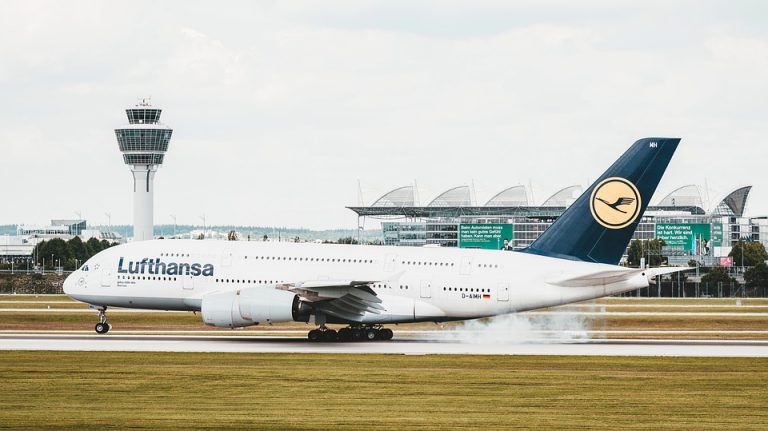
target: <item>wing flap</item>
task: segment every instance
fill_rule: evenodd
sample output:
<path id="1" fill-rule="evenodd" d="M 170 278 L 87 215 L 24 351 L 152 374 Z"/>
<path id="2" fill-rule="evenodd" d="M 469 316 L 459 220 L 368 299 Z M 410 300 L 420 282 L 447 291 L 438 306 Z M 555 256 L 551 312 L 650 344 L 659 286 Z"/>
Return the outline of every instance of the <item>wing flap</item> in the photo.
<path id="1" fill-rule="evenodd" d="M 380 314 L 387 310 L 381 304 L 381 300 L 369 286 L 377 281 L 342 280 L 314 280 L 294 283 L 282 283 L 278 288 L 290 291 L 298 295 L 304 301 L 311 302 L 316 309 L 340 318 L 357 322 L 361 321 L 365 313 Z"/>

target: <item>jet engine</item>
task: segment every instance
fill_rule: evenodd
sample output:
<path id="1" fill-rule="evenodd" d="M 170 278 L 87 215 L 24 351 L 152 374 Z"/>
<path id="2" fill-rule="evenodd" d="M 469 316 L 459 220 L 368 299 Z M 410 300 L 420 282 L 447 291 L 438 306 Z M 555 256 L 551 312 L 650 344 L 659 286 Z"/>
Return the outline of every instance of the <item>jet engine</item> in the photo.
<path id="1" fill-rule="evenodd" d="M 204 323 L 213 326 L 234 328 L 254 325 L 264 322 L 309 321 L 310 306 L 300 300 L 298 296 L 288 291 L 262 287 L 254 287 L 245 289 L 207 294 L 202 298 L 201 309 Z"/>

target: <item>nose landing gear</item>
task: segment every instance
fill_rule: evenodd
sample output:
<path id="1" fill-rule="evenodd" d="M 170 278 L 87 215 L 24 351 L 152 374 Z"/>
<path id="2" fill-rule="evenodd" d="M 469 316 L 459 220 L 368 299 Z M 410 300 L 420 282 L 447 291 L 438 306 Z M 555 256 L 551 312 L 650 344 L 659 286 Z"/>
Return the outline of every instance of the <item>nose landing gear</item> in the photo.
<path id="1" fill-rule="evenodd" d="M 108 324 L 106 316 L 106 307 L 97 308 L 99 317 L 99 322 L 95 325 L 95 329 L 96 333 L 101 334 L 105 334 L 111 329 L 111 325 Z"/>

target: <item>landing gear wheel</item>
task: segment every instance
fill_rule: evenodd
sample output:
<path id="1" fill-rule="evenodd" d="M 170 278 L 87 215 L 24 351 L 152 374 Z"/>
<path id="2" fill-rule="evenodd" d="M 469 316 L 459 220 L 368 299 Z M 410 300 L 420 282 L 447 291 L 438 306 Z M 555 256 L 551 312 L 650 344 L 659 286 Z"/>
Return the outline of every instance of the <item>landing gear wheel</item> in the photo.
<path id="1" fill-rule="evenodd" d="M 338 340 L 344 342 L 351 341 L 353 337 L 353 333 L 351 329 L 349 328 L 343 328 L 338 331 Z"/>
<path id="2" fill-rule="evenodd" d="M 334 342 L 338 340 L 338 335 L 337 331 L 330 329 L 323 332 L 323 341 L 332 342 Z"/>
<path id="3" fill-rule="evenodd" d="M 370 328 L 372 329 L 368 329 L 364 330 L 363 334 L 365 342 L 366 341 L 373 341 L 379 338 L 379 331 L 376 329 Z"/>
<path id="4" fill-rule="evenodd" d="M 111 329 L 111 325 L 108 324 L 106 316 L 106 307 L 98 308 L 99 322 L 95 325 L 95 329 L 96 333 L 101 334 L 106 334 Z"/>
<path id="5" fill-rule="evenodd" d="M 390 329 L 386 328 L 382 328 L 380 331 L 380 339 L 383 340 L 387 341 L 392 339 L 393 337 L 393 331 Z"/>
<path id="6" fill-rule="evenodd" d="M 309 341 L 315 342 L 320 341 L 323 335 L 321 330 L 315 329 L 309 331 L 308 336 Z"/>
<path id="7" fill-rule="evenodd" d="M 99 334 L 105 334 L 109 331 L 110 327 L 108 324 L 99 322 L 95 326 L 95 331 Z"/>

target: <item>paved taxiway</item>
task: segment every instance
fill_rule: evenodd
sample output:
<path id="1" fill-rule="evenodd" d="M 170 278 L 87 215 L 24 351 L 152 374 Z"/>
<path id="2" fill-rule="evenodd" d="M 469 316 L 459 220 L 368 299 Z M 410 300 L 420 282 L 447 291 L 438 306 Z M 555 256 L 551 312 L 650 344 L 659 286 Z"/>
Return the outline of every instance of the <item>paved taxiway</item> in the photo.
<path id="1" fill-rule="evenodd" d="M 0 350 L 114 351 L 228 352 L 279 353 L 343 353 L 420 355 L 429 354 L 529 355 L 623 356 L 681 356 L 704 357 L 768 357 L 768 341 L 675 340 L 583 340 L 564 342 L 531 342 L 516 344 L 494 343 L 470 343 L 447 340 L 433 340 L 419 337 L 380 342 L 328 343 L 313 343 L 294 337 L 139 335 L 12 334 L 4 333 L 0 335 Z"/>

